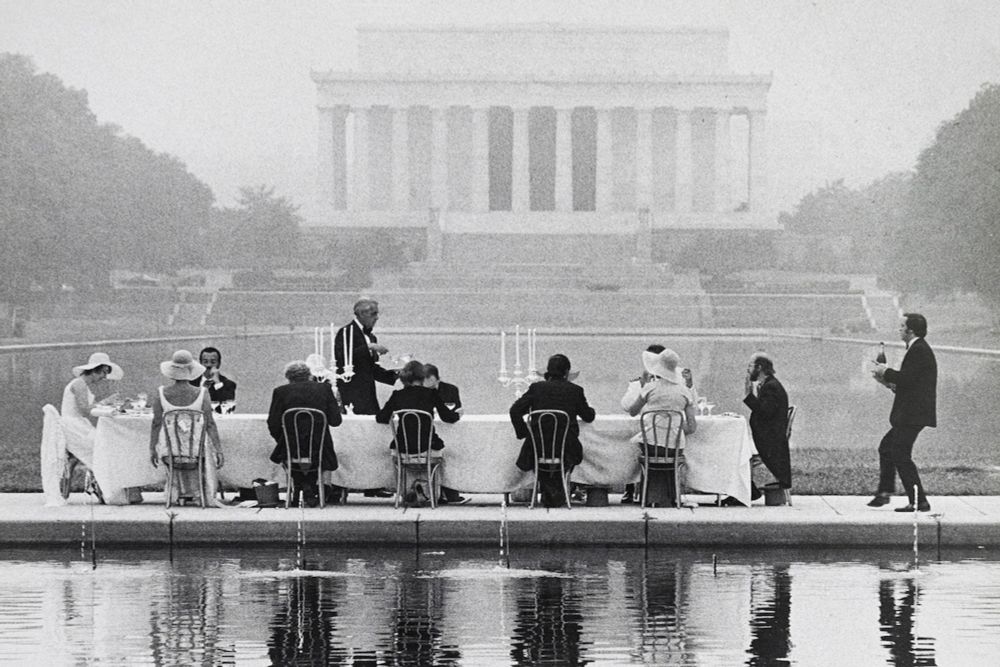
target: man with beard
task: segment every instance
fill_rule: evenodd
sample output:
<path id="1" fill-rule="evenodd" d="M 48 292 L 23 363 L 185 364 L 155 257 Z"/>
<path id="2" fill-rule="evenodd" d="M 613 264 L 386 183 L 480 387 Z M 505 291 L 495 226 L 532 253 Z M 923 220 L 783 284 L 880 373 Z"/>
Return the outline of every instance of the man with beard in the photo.
<path id="1" fill-rule="evenodd" d="M 773 361 L 768 355 L 762 352 L 757 352 L 752 357 L 748 365 L 745 383 L 745 395 L 744 402 L 751 411 L 749 422 L 755 445 L 761 460 L 777 481 L 782 489 L 791 489 L 791 472 L 789 446 L 787 435 L 788 419 L 788 397 L 784 388 L 775 376 Z M 754 500 L 760 497 L 761 492 L 754 483 L 751 496 Z"/>

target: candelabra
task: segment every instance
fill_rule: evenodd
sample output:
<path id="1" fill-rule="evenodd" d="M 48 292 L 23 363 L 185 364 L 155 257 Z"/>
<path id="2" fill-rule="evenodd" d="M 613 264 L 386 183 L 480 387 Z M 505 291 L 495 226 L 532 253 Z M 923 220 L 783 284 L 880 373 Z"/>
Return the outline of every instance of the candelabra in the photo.
<path id="1" fill-rule="evenodd" d="M 520 397 L 531 384 L 541 379 L 536 369 L 536 329 L 526 329 L 528 353 L 528 365 L 527 374 L 523 370 L 520 357 L 520 348 L 521 328 L 518 324 L 515 328 L 515 362 L 512 376 L 508 374 L 506 363 L 506 332 L 501 331 L 501 346 L 500 369 L 497 380 L 505 388 L 513 387 L 516 396 Z"/>

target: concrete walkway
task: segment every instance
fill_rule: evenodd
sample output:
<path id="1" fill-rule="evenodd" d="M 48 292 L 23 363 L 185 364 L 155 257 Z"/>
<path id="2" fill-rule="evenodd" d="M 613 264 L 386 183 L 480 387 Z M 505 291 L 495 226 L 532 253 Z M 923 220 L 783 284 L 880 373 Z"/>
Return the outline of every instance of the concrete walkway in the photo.
<path id="1" fill-rule="evenodd" d="M 394 510 L 391 500 L 368 499 L 352 494 L 350 503 L 321 509 L 284 509 L 176 507 L 167 512 L 160 493 L 146 493 L 144 504 L 124 507 L 90 506 L 91 497 L 74 493 L 66 507 L 43 507 L 41 494 L 0 494 L 0 545 L 79 545 L 82 531 L 95 532 L 99 544 L 141 546 L 173 543 L 230 546 L 247 543 L 288 543 L 296 539 L 299 519 L 303 518 L 307 541 L 312 544 L 498 545 L 502 515 L 499 495 L 474 496 L 470 505 Z M 570 510 L 511 506 L 506 513 L 510 545 L 698 546 L 702 545 L 843 547 L 850 546 L 913 546 L 915 515 L 891 511 L 906 502 L 900 497 L 883 509 L 866 508 L 867 496 L 794 496 L 794 506 L 737 508 L 700 506 L 678 510 L 670 508 L 641 510 L 637 505 L 618 505 L 616 495 L 611 506 L 602 508 L 575 506 Z M 933 513 L 916 515 L 920 545 L 929 548 L 940 546 L 1000 546 L 1000 497 L 993 496 L 931 497 Z M 713 502 L 714 496 L 685 496 L 685 501 Z"/>

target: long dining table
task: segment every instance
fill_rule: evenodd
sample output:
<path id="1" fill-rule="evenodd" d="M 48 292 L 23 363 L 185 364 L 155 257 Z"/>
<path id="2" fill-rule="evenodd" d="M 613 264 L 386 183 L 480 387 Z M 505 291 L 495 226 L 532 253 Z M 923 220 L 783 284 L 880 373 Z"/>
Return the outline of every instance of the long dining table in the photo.
<path id="1" fill-rule="evenodd" d="M 514 464 L 521 446 L 507 415 L 465 415 L 456 424 L 436 423 L 436 429 L 445 444 L 441 484 L 465 493 L 504 493 L 533 485 L 533 473 L 522 472 Z M 739 415 L 699 416 L 696 432 L 686 437 L 685 452 L 686 471 L 685 486 L 688 490 L 733 497 L 748 506 L 750 502 L 750 460 L 755 451 L 746 419 Z M 149 456 L 150 414 L 101 416 L 95 435 L 93 473 L 109 504 L 127 503 L 125 488 L 162 485 L 165 478 L 164 467 L 153 468 Z M 349 489 L 394 488 L 395 474 L 389 444 L 392 438 L 391 427 L 376 422 L 373 416 L 344 415 L 343 424 L 332 430 L 339 468 L 327 474 L 327 481 Z M 572 481 L 585 485 L 616 489 L 638 480 L 640 472 L 639 449 L 630 439 L 639 431 L 638 419 L 622 415 L 601 415 L 591 424 L 581 423 L 580 436 L 584 454 L 583 462 L 573 470 Z M 224 455 L 224 466 L 216 473 L 222 487 L 249 487 L 255 478 L 285 482 L 284 469 L 268 460 L 274 445 L 263 414 L 233 414 L 215 416 Z"/>

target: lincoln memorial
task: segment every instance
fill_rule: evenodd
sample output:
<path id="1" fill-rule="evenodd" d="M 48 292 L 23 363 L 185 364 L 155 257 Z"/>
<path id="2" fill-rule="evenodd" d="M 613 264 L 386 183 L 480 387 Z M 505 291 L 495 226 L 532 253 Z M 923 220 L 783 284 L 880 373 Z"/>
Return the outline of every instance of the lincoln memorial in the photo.
<path id="1" fill-rule="evenodd" d="M 777 226 L 767 202 L 765 124 L 770 75 L 735 74 L 729 70 L 727 29 L 659 29 L 518 24 L 469 27 L 363 26 L 358 29 L 357 70 L 313 72 L 318 98 L 318 206 L 313 227 L 390 228 L 424 227 L 445 240 L 454 235 L 588 235 L 611 239 L 674 230 L 763 230 Z"/>

